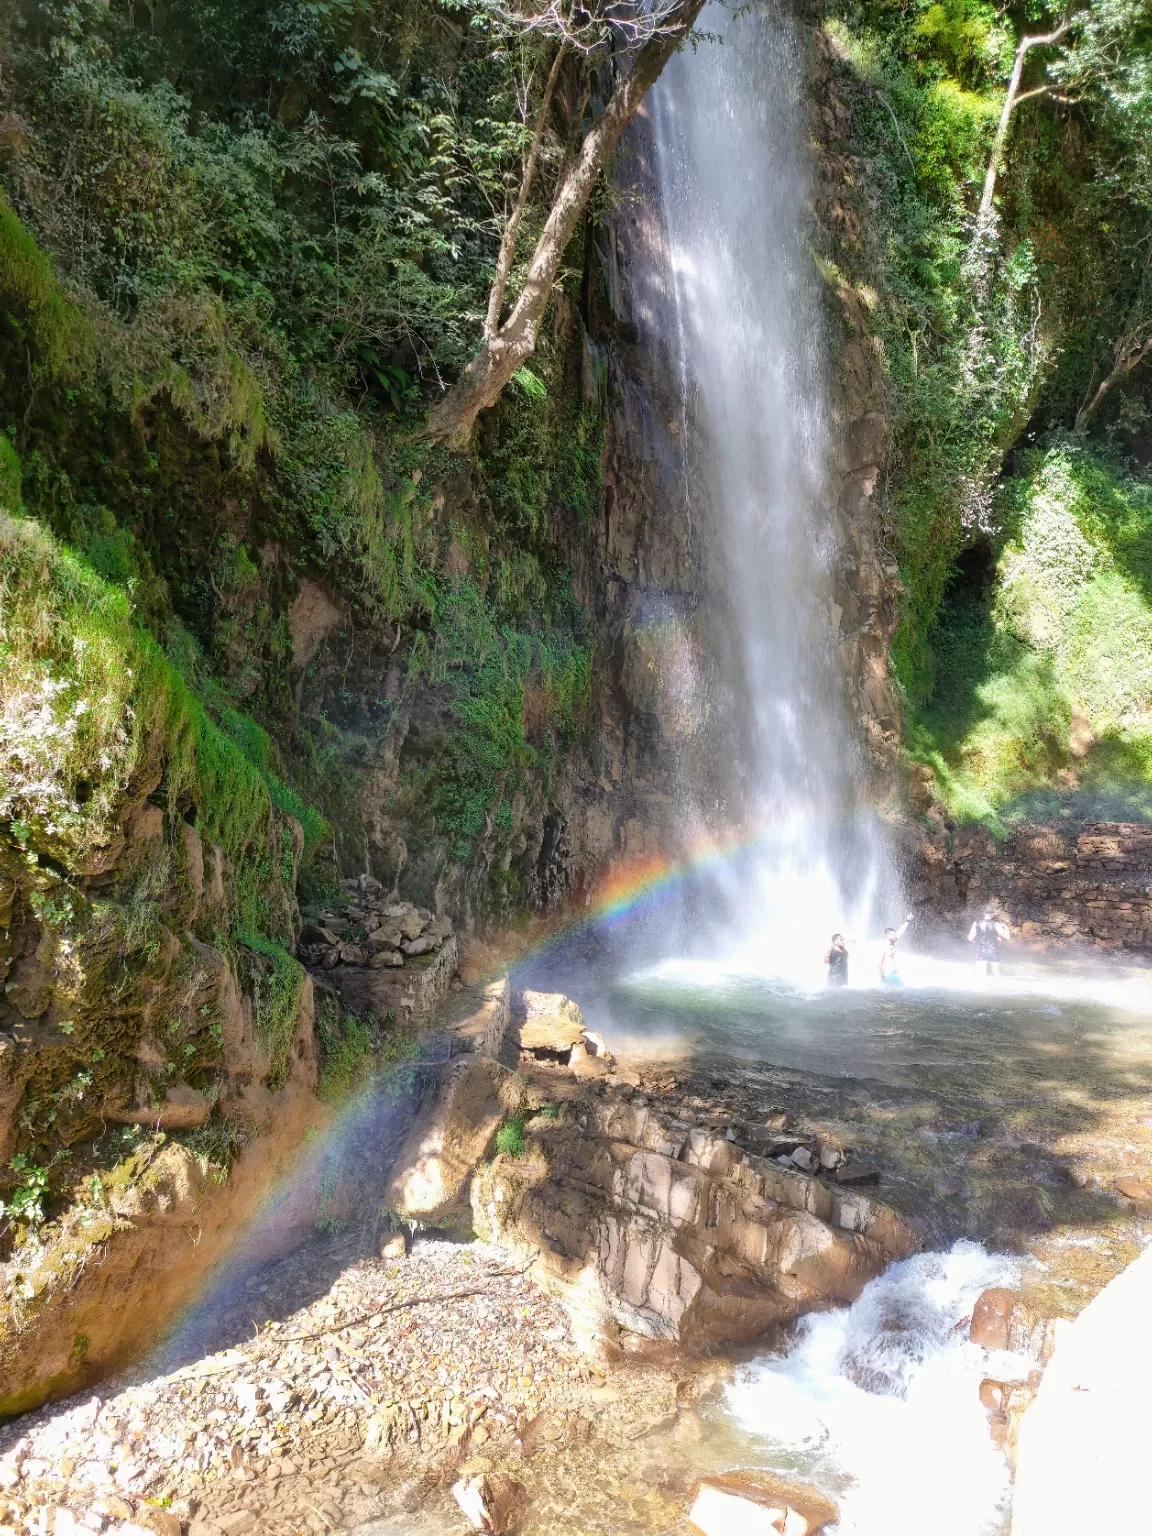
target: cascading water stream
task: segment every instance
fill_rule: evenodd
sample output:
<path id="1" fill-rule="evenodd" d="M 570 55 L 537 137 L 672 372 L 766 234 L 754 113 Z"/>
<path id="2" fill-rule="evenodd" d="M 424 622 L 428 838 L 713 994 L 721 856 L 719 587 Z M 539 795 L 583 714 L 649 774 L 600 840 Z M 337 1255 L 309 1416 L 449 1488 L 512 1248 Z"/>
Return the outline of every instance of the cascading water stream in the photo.
<path id="1" fill-rule="evenodd" d="M 673 60 L 653 93 L 652 114 L 673 298 L 662 319 L 669 351 L 678 358 L 689 481 L 703 500 L 702 519 L 717 538 L 732 631 L 735 678 L 726 679 L 742 717 L 725 749 L 741 759 L 743 814 L 754 826 L 758 855 L 742 869 L 732 903 L 784 973 L 833 928 L 866 922 L 883 862 L 879 837 L 866 809 L 836 654 L 832 590 L 836 530 L 824 496 L 829 433 L 819 296 L 806 236 L 809 179 L 803 132 L 803 71 L 794 26 L 787 14 L 758 5 L 737 13 L 712 3 L 699 24 L 713 39 Z"/>
<path id="2" fill-rule="evenodd" d="M 1017 1277 L 1011 1261 L 987 1256 L 976 1244 L 960 1243 L 950 1253 L 920 1255 L 896 1265 L 869 1285 L 853 1307 L 805 1318 L 788 1355 L 762 1359 L 742 1368 L 727 1393 L 727 1407 L 745 1432 L 763 1439 L 775 1466 L 796 1471 L 838 1496 L 838 1536 L 991 1536 L 1002 1529 L 1008 1493 L 1008 1467 L 991 1440 L 977 1388 L 986 1374 L 1017 1380 L 1028 1368 L 1018 1357 L 981 1350 L 966 1339 L 967 1318 L 980 1291 L 989 1285 L 1011 1285 Z"/>
<path id="3" fill-rule="evenodd" d="M 732 12 L 713 2 L 699 24 L 713 39 L 673 60 L 653 94 L 651 112 L 673 300 L 657 313 L 666 351 L 677 360 L 692 523 L 716 538 L 730 630 L 725 694 L 743 705 L 724 745 L 738 760 L 743 815 L 754 825 L 756 856 L 730 878 L 729 904 L 745 932 L 744 954 L 718 962 L 794 980 L 811 979 L 819 947 L 833 928 L 859 932 L 898 899 L 875 819 L 868 811 L 836 650 L 833 587 L 838 538 L 825 480 L 831 430 L 816 272 L 806 236 L 810 185 L 804 134 L 804 69 L 796 26 L 785 10 L 760 4 Z M 992 1446 L 976 1390 L 987 1359 L 964 1339 L 963 1315 L 982 1286 L 1004 1281 L 1011 1266 L 970 1244 L 949 1254 L 928 1254 L 893 1268 L 848 1309 L 804 1320 L 788 1353 L 745 1366 L 727 1394 L 727 1420 L 754 1456 L 817 1482 L 841 1498 L 841 1531 L 857 1536 L 909 1536 L 924 1529 L 973 1536 L 1000 1528 L 1008 1481 L 1003 1460 Z"/>

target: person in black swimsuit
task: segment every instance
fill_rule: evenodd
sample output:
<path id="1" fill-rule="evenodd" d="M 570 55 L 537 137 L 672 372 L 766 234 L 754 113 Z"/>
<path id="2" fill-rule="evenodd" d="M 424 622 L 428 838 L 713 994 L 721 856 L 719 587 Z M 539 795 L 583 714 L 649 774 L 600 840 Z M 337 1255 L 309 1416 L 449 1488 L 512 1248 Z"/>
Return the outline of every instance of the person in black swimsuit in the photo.
<path id="1" fill-rule="evenodd" d="M 824 964 L 828 967 L 827 985 L 831 987 L 843 987 L 848 985 L 848 968 L 849 952 L 846 942 L 840 933 L 833 933 L 830 944 L 824 958 Z"/>
<path id="2" fill-rule="evenodd" d="M 1001 941 L 1009 941 L 1010 929 L 997 919 L 994 908 L 990 906 L 985 908 L 982 917 L 973 922 L 968 935 L 968 942 L 976 944 L 976 961 L 978 972 L 983 968 L 983 974 L 1000 977 L 1000 963 L 999 946 Z"/>

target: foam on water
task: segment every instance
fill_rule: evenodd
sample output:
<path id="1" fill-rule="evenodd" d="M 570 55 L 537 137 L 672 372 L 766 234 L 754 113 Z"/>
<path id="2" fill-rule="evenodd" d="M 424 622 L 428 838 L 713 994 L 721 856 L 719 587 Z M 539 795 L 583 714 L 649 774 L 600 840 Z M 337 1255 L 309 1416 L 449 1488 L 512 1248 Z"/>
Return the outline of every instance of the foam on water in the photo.
<path id="1" fill-rule="evenodd" d="M 842 1511 L 837 1536 L 996 1536 L 1003 1528 L 1009 1487 L 1005 1459 L 993 1446 L 977 1390 L 984 1375 L 1013 1380 L 1027 1374 L 1027 1361 L 979 1349 L 967 1339 L 967 1321 L 977 1295 L 989 1285 L 1011 1285 L 1019 1279 L 1013 1261 L 988 1254 L 975 1243 L 960 1242 L 947 1252 L 923 1254 L 897 1264 L 869 1285 L 851 1308 L 807 1317 L 798 1326 L 795 1342 L 785 1355 L 762 1358 L 742 1368 L 726 1394 L 726 1407 L 742 1431 L 762 1440 L 767 1460 L 784 1471 L 795 1471 L 837 1494 Z"/>

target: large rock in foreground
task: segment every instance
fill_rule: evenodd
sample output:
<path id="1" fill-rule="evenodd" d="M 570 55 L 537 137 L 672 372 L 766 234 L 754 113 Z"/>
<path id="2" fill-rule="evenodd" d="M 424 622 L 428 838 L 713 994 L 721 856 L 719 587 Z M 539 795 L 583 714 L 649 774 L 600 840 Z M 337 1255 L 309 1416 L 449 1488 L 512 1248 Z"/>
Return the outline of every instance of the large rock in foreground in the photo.
<path id="1" fill-rule="evenodd" d="M 535 1260 L 534 1275 L 566 1303 L 585 1342 L 611 1348 L 623 1333 L 638 1339 L 704 1347 L 761 1339 L 772 1328 L 818 1307 L 849 1302 L 891 1262 L 915 1251 L 916 1237 L 892 1210 L 861 1193 L 834 1189 L 815 1178 L 751 1155 L 705 1129 L 672 1122 L 646 1104 L 587 1096 L 570 1119 L 552 1122 L 537 1117 L 521 1158 L 499 1157 L 479 1170 L 472 1184 L 473 1221 L 479 1235 Z"/>
<path id="2" fill-rule="evenodd" d="M 1012 1536 L 1074 1536 L 1085 1530 L 1113 1533 L 1147 1531 L 1150 1524 L 1147 1467 L 1148 1423 L 1142 1403 L 1152 1368 L 1152 1249 L 1147 1249 L 1093 1298 L 1076 1319 L 1059 1325 L 1051 1358 L 1041 1378 L 1035 1401 L 1026 1409 L 1019 1430 Z"/>

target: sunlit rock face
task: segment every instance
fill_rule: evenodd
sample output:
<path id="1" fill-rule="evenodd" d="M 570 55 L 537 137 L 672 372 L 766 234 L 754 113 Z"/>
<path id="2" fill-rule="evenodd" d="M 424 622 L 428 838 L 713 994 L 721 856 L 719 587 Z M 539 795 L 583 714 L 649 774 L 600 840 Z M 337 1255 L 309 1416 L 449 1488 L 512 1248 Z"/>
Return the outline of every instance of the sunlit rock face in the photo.
<path id="1" fill-rule="evenodd" d="M 490 1058 L 468 1055 L 450 1070 L 431 1104 L 419 1118 L 397 1159 L 396 1169 L 384 1195 L 389 1208 L 408 1220 L 437 1222 L 467 1206 L 467 1190 L 473 1171 L 491 1147 L 501 1121 L 515 1113 L 523 1093 L 523 1084 L 517 1075 Z"/>
<path id="2" fill-rule="evenodd" d="M 535 1259 L 533 1272 L 566 1303 L 586 1344 L 611 1350 L 623 1340 L 704 1347 L 760 1339 L 773 1327 L 823 1304 L 852 1300 L 889 1262 L 914 1250 L 916 1238 L 891 1210 L 859 1192 L 840 1190 L 752 1155 L 705 1129 L 679 1124 L 646 1104 L 590 1098 L 563 1124 L 537 1120 L 522 1155 L 498 1158 L 478 1171 L 472 1186 L 473 1223 L 481 1235 Z"/>

